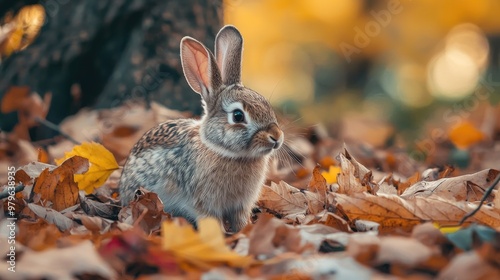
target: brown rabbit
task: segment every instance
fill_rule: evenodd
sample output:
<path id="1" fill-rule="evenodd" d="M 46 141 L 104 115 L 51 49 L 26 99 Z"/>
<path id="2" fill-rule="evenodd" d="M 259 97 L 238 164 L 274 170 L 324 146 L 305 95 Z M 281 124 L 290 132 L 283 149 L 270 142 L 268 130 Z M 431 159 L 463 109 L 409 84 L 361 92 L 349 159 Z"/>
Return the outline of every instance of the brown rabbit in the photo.
<path id="1" fill-rule="evenodd" d="M 182 216 L 195 225 L 198 218 L 206 216 L 215 217 L 223 224 L 228 221 L 232 232 L 236 232 L 246 225 L 252 208 L 257 200 L 266 175 L 268 163 L 271 154 L 282 146 L 285 137 L 277 123 L 277 119 L 269 102 L 257 92 L 243 86 L 241 82 L 241 63 L 243 39 L 238 30 L 233 26 L 225 26 L 218 33 L 215 43 L 215 57 L 202 43 L 190 37 L 184 37 L 181 41 L 181 58 L 184 75 L 191 88 L 201 96 L 204 113 L 200 120 L 186 119 L 168 121 L 149 130 L 134 146 L 124 167 L 120 182 L 120 197 L 123 205 L 128 205 L 133 198 L 136 190 L 141 186 L 158 194 L 164 204 L 165 210 L 175 216 Z"/>

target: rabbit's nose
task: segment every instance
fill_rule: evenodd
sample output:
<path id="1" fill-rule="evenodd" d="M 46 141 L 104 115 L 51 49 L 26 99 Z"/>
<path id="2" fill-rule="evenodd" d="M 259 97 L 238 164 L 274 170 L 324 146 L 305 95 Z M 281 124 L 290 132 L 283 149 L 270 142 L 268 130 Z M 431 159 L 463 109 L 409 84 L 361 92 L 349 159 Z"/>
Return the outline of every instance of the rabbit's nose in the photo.
<path id="1" fill-rule="evenodd" d="M 283 138 L 284 138 L 282 130 L 275 124 L 271 124 L 268 129 L 268 137 L 270 142 L 273 143 L 273 149 L 277 149 L 280 148 L 283 142 Z"/>

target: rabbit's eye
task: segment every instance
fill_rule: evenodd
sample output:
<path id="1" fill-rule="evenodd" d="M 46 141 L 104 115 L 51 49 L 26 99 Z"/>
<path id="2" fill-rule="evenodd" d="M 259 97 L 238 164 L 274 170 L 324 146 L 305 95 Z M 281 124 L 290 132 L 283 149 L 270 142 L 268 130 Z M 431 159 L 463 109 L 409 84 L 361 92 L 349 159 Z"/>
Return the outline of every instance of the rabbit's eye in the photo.
<path id="1" fill-rule="evenodd" d="M 234 123 L 241 123 L 245 121 L 245 117 L 243 112 L 241 110 L 237 109 L 233 111 L 233 119 Z"/>

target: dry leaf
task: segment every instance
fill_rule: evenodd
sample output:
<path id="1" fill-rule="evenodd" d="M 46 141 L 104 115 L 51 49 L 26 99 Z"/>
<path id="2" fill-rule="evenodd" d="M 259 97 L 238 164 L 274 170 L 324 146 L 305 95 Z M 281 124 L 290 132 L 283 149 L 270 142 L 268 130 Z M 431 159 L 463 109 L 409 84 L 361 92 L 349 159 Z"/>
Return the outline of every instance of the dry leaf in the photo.
<path id="1" fill-rule="evenodd" d="M 500 270 L 496 267 L 490 264 L 483 259 L 478 255 L 476 251 L 468 251 L 470 252 L 465 252 L 455 257 L 448 266 L 443 269 L 440 273 L 436 279 L 440 280 L 455 279 L 500 279 Z"/>
<path id="2" fill-rule="evenodd" d="M 485 191 L 493 181 L 500 173 L 500 171 L 493 169 L 486 169 L 473 174 L 464 175 L 456 177 L 439 179 L 439 180 L 430 182 L 426 181 L 420 181 L 408 188 L 401 196 L 403 198 L 412 198 L 417 196 L 426 197 L 434 195 L 453 201 L 479 201 L 482 197 Z"/>
<path id="3" fill-rule="evenodd" d="M 93 244 L 89 241 L 83 241 L 74 246 L 60 249 L 56 248 L 38 252 L 29 251 L 25 252 L 19 260 L 16 260 L 16 274 L 7 270 L 7 263 L 3 261 L 0 267 L 0 278 L 5 279 L 75 279 L 77 275 L 82 275 L 99 276 L 100 279 L 116 279 L 116 272 L 113 271 L 106 262 L 97 252 Z"/>
<path id="4" fill-rule="evenodd" d="M 57 211 L 31 203 L 29 203 L 28 206 L 37 216 L 43 219 L 49 223 L 52 224 L 56 225 L 59 230 L 61 231 L 65 231 L 69 229 L 74 226 L 74 222 L 70 219 L 63 215 Z"/>
<path id="5" fill-rule="evenodd" d="M 259 218 L 248 234 L 250 242 L 249 247 L 249 254 L 255 256 L 261 260 L 270 258 L 276 256 L 285 251 L 290 252 L 301 253 L 305 248 L 301 241 L 301 237 L 298 229 L 288 226 L 282 221 L 270 215 L 263 214 L 259 216 Z"/>
<path id="6" fill-rule="evenodd" d="M 362 185 L 362 180 L 363 176 L 370 173 L 365 167 L 356 162 L 353 163 L 350 159 L 353 159 L 346 152 L 347 156 L 343 154 L 339 154 L 339 159 L 341 167 L 341 172 L 338 177 L 339 193 L 350 195 L 351 194 L 364 192 L 368 189 Z"/>
<path id="7" fill-rule="evenodd" d="M 305 213 L 308 208 L 308 201 L 304 193 L 298 189 L 280 180 L 279 184 L 272 182 L 270 186 L 264 186 L 261 192 L 260 198 L 258 202 L 259 206 L 266 209 L 272 210 L 272 212 L 278 213 L 283 216 L 299 213 Z"/>
<path id="8" fill-rule="evenodd" d="M 386 231 L 395 228 L 399 228 L 403 230 L 409 230 L 414 226 L 424 221 L 435 221 L 442 225 L 457 224 L 463 216 L 474 209 L 477 206 L 466 202 L 456 202 L 445 200 L 437 196 L 423 197 L 417 197 L 411 200 L 406 200 L 394 195 L 388 195 L 382 194 L 378 196 L 374 196 L 367 193 L 357 193 L 349 196 L 342 194 L 332 194 L 345 212 L 350 220 L 361 219 L 373 221 L 381 224 L 382 228 L 379 231 Z M 500 213 L 489 206 L 483 206 L 479 212 L 468 220 L 468 222 L 477 222 L 494 227 L 500 226 Z"/>
<path id="9" fill-rule="evenodd" d="M 11 86 L 5 94 L 2 99 L 1 106 L 1 112 L 5 114 L 19 110 L 23 107 L 23 103 L 26 98 L 28 98 L 31 92 L 30 87 L 26 86 Z"/>
<path id="10" fill-rule="evenodd" d="M 79 156 L 75 156 L 66 160 L 58 167 L 51 171 L 49 169 L 45 169 L 38 177 L 33 188 L 33 192 L 41 195 L 42 202 L 53 202 L 53 209 L 60 211 L 76 204 L 78 200 L 78 187 L 74 180 L 74 175 L 86 172 L 88 169 L 88 160 Z"/>
<path id="11" fill-rule="evenodd" d="M 75 146 L 71 152 L 65 153 L 65 158 L 57 160 L 55 161 L 59 163 L 66 159 L 76 155 L 88 159 L 90 163 L 90 168 L 85 174 L 79 175 L 75 175 L 75 180 L 78 184 L 79 189 L 83 190 L 88 194 L 92 193 L 95 188 L 101 187 L 113 171 L 119 168 L 119 167 L 112 153 L 108 151 L 105 147 L 97 143 L 91 142 L 93 143 L 84 143 L 78 146 Z"/>
<path id="12" fill-rule="evenodd" d="M 252 258 L 241 256 L 233 252 L 226 246 L 220 224 L 214 218 L 206 218 L 198 221 L 198 232 L 196 232 L 191 225 L 179 225 L 172 221 L 167 221 L 162 224 L 162 248 L 175 256 L 179 262 L 183 263 L 188 266 L 193 266 L 202 269 L 208 269 L 225 264 L 234 267 L 248 267 L 252 262 Z"/>

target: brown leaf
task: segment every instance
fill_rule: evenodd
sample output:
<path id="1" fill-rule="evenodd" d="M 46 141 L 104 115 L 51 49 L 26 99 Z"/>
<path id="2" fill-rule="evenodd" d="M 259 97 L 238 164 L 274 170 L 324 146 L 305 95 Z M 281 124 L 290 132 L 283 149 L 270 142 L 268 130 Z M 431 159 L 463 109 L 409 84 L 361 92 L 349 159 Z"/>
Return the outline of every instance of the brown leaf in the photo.
<path id="1" fill-rule="evenodd" d="M 319 223 L 332 227 L 341 231 L 348 232 L 352 232 L 352 230 L 349 225 L 349 223 L 336 214 L 327 211 L 319 221 Z"/>
<path id="2" fill-rule="evenodd" d="M 150 192 L 142 188 L 138 190 L 139 196 L 126 207 L 122 208 L 118 215 L 119 221 L 139 226 L 145 233 L 149 234 L 160 229 L 161 222 L 170 219 L 170 215 L 164 212 L 164 208 L 163 204 L 156 193 Z"/>
<path id="3" fill-rule="evenodd" d="M 426 181 L 421 181 L 413 185 L 404 192 L 400 197 L 407 198 L 412 198 L 417 196 L 426 197 L 433 195 L 439 196 L 452 201 L 476 201 L 480 200 L 485 190 L 498 175 L 500 171 L 493 169 L 487 169 L 476 173 L 449 178 L 445 178 L 430 182 Z"/>
<path id="4" fill-rule="evenodd" d="M 284 216 L 297 213 L 305 213 L 308 208 L 308 201 L 305 196 L 303 192 L 296 188 L 282 181 L 277 184 L 272 181 L 270 186 L 264 186 L 259 199 L 258 204 L 259 206 L 277 213 Z"/>
<path id="5" fill-rule="evenodd" d="M 57 242 L 62 236 L 61 231 L 53 224 L 49 224 L 46 220 L 42 219 L 37 219 L 34 221 L 30 221 L 26 219 L 20 219 L 18 224 L 19 228 L 19 233 L 16 237 L 19 242 L 28 247 L 36 251 L 43 250 L 56 246 Z"/>
<path id="6" fill-rule="evenodd" d="M 363 166 L 356 162 L 346 151 L 346 155 L 342 154 L 343 153 L 339 154 L 339 158 L 340 164 L 342 171 L 338 176 L 339 193 L 350 195 L 350 194 L 359 193 L 367 191 L 367 188 L 362 184 L 362 180 L 366 180 L 365 175 L 369 174 L 371 175 L 370 171 Z"/>
<path id="7" fill-rule="evenodd" d="M 26 86 L 11 86 L 8 90 L 6 94 L 3 96 L 1 104 L 1 112 L 5 114 L 13 112 L 19 110 L 23 107 L 23 103 L 25 99 L 29 96 L 31 92 L 30 87 Z"/>
<path id="8" fill-rule="evenodd" d="M 116 214 L 118 207 L 117 205 L 113 205 L 110 203 L 105 203 L 93 200 L 81 194 L 80 197 L 80 205 L 86 214 L 90 216 L 98 216 L 104 218 L 112 219 L 116 219 L 117 214 Z"/>
<path id="9" fill-rule="evenodd" d="M 270 258 L 279 254 L 284 250 L 286 251 L 300 253 L 305 249 L 303 245 L 301 245 L 301 238 L 298 229 L 288 226 L 282 221 L 270 215 L 262 214 L 257 221 L 248 234 L 250 241 L 249 254 L 266 258 Z"/>
<path id="10" fill-rule="evenodd" d="M 420 173 L 417 172 L 409 178 L 404 182 L 401 182 L 398 186 L 398 194 L 402 194 L 411 186 L 421 181 L 421 177 Z"/>
<path id="11" fill-rule="evenodd" d="M 31 203 L 29 203 L 28 206 L 37 216 L 45 220 L 49 223 L 53 224 L 57 226 L 59 230 L 64 231 L 65 231 L 73 227 L 74 223 L 72 220 L 63 215 L 59 212 L 54 210 Z"/>
<path id="12" fill-rule="evenodd" d="M 447 279 L 500 279 L 500 270 L 483 259 L 478 255 L 476 251 L 470 251 L 461 254 L 455 257 L 448 266 L 443 269 L 440 273 L 436 279 L 446 280 Z"/>
<path id="13" fill-rule="evenodd" d="M 117 279 L 116 274 L 109 266 L 105 260 L 98 254 L 93 244 L 89 241 L 83 241 L 74 246 L 63 248 L 55 248 L 39 252 L 25 252 L 22 257 L 16 264 L 16 275 L 17 279 L 75 279 L 75 275 L 90 275 L 91 279 L 97 278 L 100 279 Z M 12 272 L 2 269 L 1 279 L 11 279 L 12 275 L 7 274 Z"/>
<path id="14" fill-rule="evenodd" d="M 477 206 L 462 202 L 454 202 L 446 200 L 436 196 L 425 197 L 417 197 L 411 200 L 406 200 L 398 196 L 382 194 L 378 196 L 374 196 L 366 193 L 357 193 L 349 196 L 342 194 L 334 194 L 339 206 L 341 206 L 351 220 L 358 219 L 363 219 L 373 221 L 381 224 L 381 232 L 389 230 L 392 228 L 399 228 L 403 230 L 409 230 L 414 226 L 424 221 L 434 221 L 442 225 L 457 224 L 464 215 L 472 210 Z M 500 212 L 482 206 L 481 210 L 468 220 L 468 222 L 476 222 L 485 224 L 494 227 L 500 226 Z"/>
<path id="15" fill-rule="evenodd" d="M 311 179 L 309 183 L 308 182 L 307 190 L 318 193 L 322 198 L 326 197 L 327 189 L 327 185 L 326 180 L 321 174 L 320 167 L 316 166 L 313 170 Z"/>
<path id="16" fill-rule="evenodd" d="M 49 169 L 45 169 L 38 178 L 33 188 L 33 192 L 41 195 L 42 201 L 51 202 L 53 203 L 53 209 L 60 211 L 77 203 L 78 199 L 78 185 L 74 181 L 73 175 L 88 171 L 89 161 L 83 157 L 75 156 L 65 161 L 58 167 L 51 171 Z"/>

